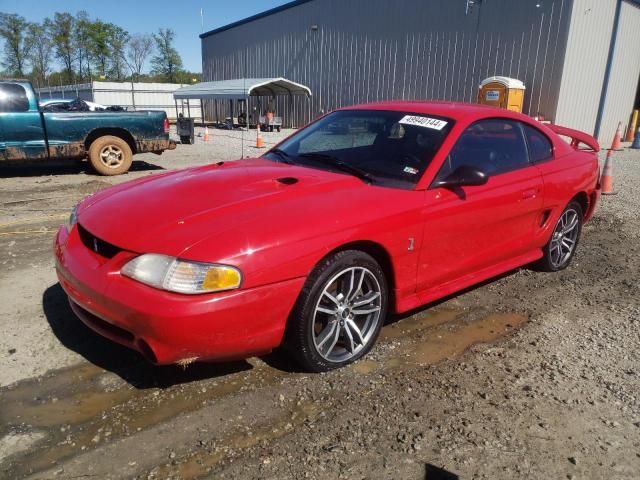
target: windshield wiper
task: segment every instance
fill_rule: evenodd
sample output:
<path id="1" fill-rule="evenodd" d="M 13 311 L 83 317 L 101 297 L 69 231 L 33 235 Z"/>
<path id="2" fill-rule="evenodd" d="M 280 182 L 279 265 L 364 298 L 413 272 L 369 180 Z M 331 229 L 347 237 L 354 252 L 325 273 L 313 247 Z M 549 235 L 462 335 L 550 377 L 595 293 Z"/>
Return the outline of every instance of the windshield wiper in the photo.
<path id="1" fill-rule="evenodd" d="M 290 164 L 294 164 L 293 160 L 291 159 L 290 155 L 283 150 L 278 148 L 275 148 L 266 153 L 272 153 L 276 155 L 280 158 L 283 163 Z"/>
<path id="2" fill-rule="evenodd" d="M 333 156 L 321 153 L 304 153 L 297 156 L 304 158 L 316 159 L 346 173 L 348 173 L 368 183 L 374 183 L 375 180 L 373 176 L 361 168 L 348 164 Z"/>

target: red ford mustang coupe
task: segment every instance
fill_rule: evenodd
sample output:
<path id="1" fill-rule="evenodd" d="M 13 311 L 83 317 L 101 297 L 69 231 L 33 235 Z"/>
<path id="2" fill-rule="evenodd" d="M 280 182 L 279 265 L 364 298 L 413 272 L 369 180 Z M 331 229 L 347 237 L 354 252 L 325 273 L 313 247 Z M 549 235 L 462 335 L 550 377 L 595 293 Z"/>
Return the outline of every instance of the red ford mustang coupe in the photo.
<path id="1" fill-rule="evenodd" d="M 532 263 L 549 272 L 566 268 L 574 255 L 583 223 L 591 217 L 599 197 L 598 143 L 591 136 L 568 128 L 541 124 L 522 114 L 476 105 L 429 102 L 388 102 L 345 108 L 329 114 L 301 129 L 259 158 L 225 162 L 155 175 L 106 189 L 81 201 L 55 237 L 57 275 L 77 316 L 98 333 L 139 351 L 153 363 L 163 364 L 201 360 L 224 360 L 264 353 L 284 344 L 306 369 L 319 372 L 342 366 L 363 356 L 372 348 L 388 312 L 405 312 L 506 271 Z"/>

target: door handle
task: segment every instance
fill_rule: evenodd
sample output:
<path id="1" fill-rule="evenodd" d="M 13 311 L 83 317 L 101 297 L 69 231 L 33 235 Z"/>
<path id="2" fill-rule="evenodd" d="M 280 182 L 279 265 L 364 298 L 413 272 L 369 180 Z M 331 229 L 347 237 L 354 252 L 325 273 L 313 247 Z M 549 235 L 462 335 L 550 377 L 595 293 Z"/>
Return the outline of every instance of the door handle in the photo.
<path id="1" fill-rule="evenodd" d="M 531 190 L 527 190 L 522 193 L 522 199 L 526 200 L 527 199 L 531 199 L 536 198 L 539 191 L 538 189 L 529 189 Z"/>

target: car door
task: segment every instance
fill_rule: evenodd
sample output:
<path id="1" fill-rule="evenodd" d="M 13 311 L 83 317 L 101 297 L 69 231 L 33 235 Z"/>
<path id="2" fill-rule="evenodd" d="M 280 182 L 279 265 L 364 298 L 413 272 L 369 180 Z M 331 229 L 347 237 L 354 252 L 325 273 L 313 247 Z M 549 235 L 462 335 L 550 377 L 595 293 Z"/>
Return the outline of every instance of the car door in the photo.
<path id="1" fill-rule="evenodd" d="M 465 277 L 479 277 L 491 268 L 514 261 L 532 251 L 532 238 L 542 210 L 542 179 L 538 170 L 530 161 L 521 125 L 511 119 L 493 118 L 479 121 L 468 127 L 461 135 L 435 177 L 434 181 L 445 178 L 460 166 L 469 166 L 480 170 L 487 174 L 488 180 L 484 185 L 449 188 L 429 188 L 426 193 L 425 202 L 426 219 L 423 244 L 418 270 L 417 286 L 419 291 L 437 288 Z"/>
<path id="2" fill-rule="evenodd" d="M 30 99 L 26 89 L 22 85 L 15 83 L 0 83 L 0 159 L 14 160 L 29 159 L 42 159 L 47 158 L 45 136 L 41 116 L 34 97 Z"/>

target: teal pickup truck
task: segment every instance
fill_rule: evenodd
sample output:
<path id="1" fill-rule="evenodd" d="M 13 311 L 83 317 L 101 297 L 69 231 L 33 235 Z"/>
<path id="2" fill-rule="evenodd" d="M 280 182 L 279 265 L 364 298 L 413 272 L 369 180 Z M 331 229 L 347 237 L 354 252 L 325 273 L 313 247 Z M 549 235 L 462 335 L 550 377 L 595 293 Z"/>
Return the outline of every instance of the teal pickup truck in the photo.
<path id="1" fill-rule="evenodd" d="M 128 112 L 124 111 L 84 112 L 44 112 L 40 109 L 33 87 L 29 82 L 17 81 L 0 81 L 0 160 L 13 161 L 58 159 L 66 158 L 75 159 L 87 158 L 97 172 L 104 175 L 115 175 L 124 173 L 130 169 L 133 154 L 149 152 L 160 154 L 165 150 L 175 148 L 175 143 L 169 139 L 169 123 L 165 112 L 151 111 Z"/>

